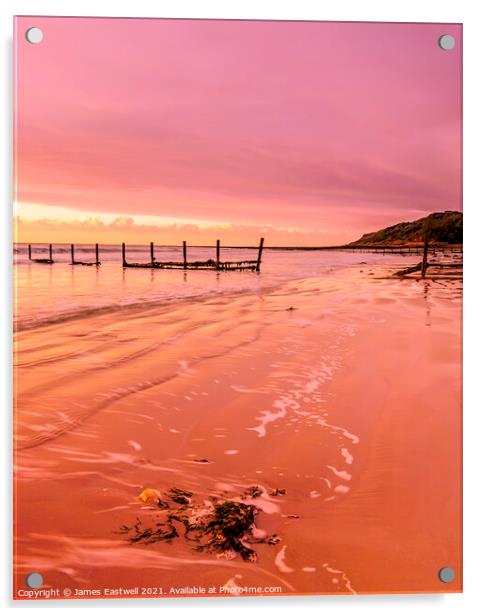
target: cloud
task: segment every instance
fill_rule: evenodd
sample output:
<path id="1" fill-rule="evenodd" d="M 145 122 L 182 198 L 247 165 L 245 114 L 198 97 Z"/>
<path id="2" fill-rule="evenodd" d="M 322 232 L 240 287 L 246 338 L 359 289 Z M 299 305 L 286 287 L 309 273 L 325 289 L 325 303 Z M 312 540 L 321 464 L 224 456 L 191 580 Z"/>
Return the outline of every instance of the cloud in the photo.
<path id="1" fill-rule="evenodd" d="M 181 244 L 185 239 L 189 244 L 198 245 L 214 244 L 219 238 L 224 245 L 255 246 L 261 236 L 265 237 L 267 246 L 292 246 L 340 244 L 351 239 L 348 233 L 335 234 L 324 231 L 308 231 L 295 227 L 281 227 L 273 225 L 265 225 L 226 223 L 208 226 L 201 226 L 190 223 L 176 223 L 165 225 L 139 224 L 131 217 L 118 217 L 107 223 L 96 217 L 88 217 L 78 220 L 64 220 L 47 218 L 35 220 L 27 220 L 17 216 L 14 220 L 16 241 L 28 243 L 95 243 L 114 244 L 124 242 L 132 244 L 146 244 L 151 241 L 166 245 Z"/>
<path id="2" fill-rule="evenodd" d="M 414 211 L 427 212 L 461 207 L 461 129 L 460 46 L 447 55 L 437 46 L 438 24 L 365 24 L 192 21 L 188 20 L 111 20 L 38 18 L 46 33 L 42 65 L 26 43 L 19 46 L 18 64 L 16 142 L 16 200 L 127 217 L 146 215 L 190 220 L 225 221 L 256 226 L 299 227 L 309 238 L 313 229 L 322 229 L 333 236 L 369 231 L 410 217 Z M 446 31 L 461 36 L 459 25 L 447 25 Z"/>

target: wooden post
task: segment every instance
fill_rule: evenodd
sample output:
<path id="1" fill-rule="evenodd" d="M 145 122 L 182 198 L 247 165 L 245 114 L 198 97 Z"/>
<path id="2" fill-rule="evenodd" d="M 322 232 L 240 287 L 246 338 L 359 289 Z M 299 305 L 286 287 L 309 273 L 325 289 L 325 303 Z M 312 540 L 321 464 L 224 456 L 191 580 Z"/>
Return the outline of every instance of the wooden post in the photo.
<path id="1" fill-rule="evenodd" d="M 28 244 L 28 259 L 31 260 L 32 258 L 31 244 Z"/>
<path id="2" fill-rule="evenodd" d="M 217 240 L 216 243 L 216 269 L 219 269 L 220 257 L 220 240 Z"/>
<path id="3" fill-rule="evenodd" d="M 53 261 L 52 254 L 52 244 L 49 244 L 49 257 L 50 261 Z"/>
<path id="4" fill-rule="evenodd" d="M 264 237 L 260 238 L 260 242 L 259 246 L 257 263 L 256 266 L 256 271 L 259 272 L 260 270 L 261 261 L 263 248 L 264 242 Z"/>
<path id="5" fill-rule="evenodd" d="M 95 253 L 96 265 L 98 265 L 100 264 L 99 257 L 99 245 L 97 242 L 95 245 Z"/>
<path id="6" fill-rule="evenodd" d="M 150 250 L 151 262 L 153 265 L 155 261 L 154 250 L 154 242 L 151 241 L 150 244 Z"/>
<path id="7" fill-rule="evenodd" d="M 126 265 L 126 255 L 125 244 L 123 241 L 122 246 L 122 259 L 123 267 L 127 266 Z"/>
<path id="8" fill-rule="evenodd" d="M 75 263 L 74 252 L 74 244 L 71 244 L 71 264 L 73 265 Z"/>
<path id="9" fill-rule="evenodd" d="M 184 269 L 187 269 L 187 246 L 186 241 L 183 241 L 183 255 Z"/>
<path id="10" fill-rule="evenodd" d="M 423 254 L 422 265 L 421 270 L 421 274 L 424 279 L 426 272 L 428 264 L 427 262 L 428 250 L 428 228 L 425 232 L 425 236 Z"/>

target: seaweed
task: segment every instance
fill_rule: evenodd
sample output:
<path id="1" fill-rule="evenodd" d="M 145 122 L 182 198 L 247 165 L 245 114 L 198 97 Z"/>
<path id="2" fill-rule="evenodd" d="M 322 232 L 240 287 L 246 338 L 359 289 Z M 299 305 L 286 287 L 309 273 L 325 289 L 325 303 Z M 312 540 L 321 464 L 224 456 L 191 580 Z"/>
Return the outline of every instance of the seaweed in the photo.
<path id="1" fill-rule="evenodd" d="M 127 540 L 131 543 L 135 543 L 142 542 L 147 544 L 159 541 L 170 541 L 174 538 L 179 536 L 178 532 L 174 525 L 168 521 L 168 524 L 156 523 L 154 528 L 152 527 L 148 527 L 142 528 L 142 521 L 137 517 L 136 523 L 131 527 L 124 525 L 121 528 L 119 532 L 122 534 L 130 534 Z"/>
<path id="2" fill-rule="evenodd" d="M 270 492 L 270 496 L 276 497 L 277 496 L 286 494 L 286 489 L 284 489 L 276 488 Z"/>
<path id="3" fill-rule="evenodd" d="M 169 504 L 167 502 L 160 499 L 158 499 L 157 503 L 157 507 L 158 507 L 161 509 L 167 509 L 169 508 Z"/>
<path id="4" fill-rule="evenodd" d="M 190 500 L 193 495 L 192 492 L 187 491 L 174 487 L 169 490 L 167 494 L 168 498 L 173 501 L 179 504 L 189 504 Z"/>
<path id="5" fill-rule="evenodd" d="M 281 540 L 276 534 L 261 538 L 254 536 L 256 517 L 260 510 L 254 505 L 245 503 L 240 500 L 221 499 L 212 496 L 209 502 L 203 501 L 203 505 L 197 505 L 192 502 L 193 493 L 188 491 L 173 487 L 166 494 L 172 505 L 158 499 L 157 506 L 163 509 L 157 521 L 149 520 L 149 524 L 143 524 L 139 516 L 132 526 L 124 525 L 116 532 L 127 535 L 128 542 L 148 544 L 159 542 L 169 542 L 182 536 L 187 541 L 195 543 L 194 550 L 199 551 L 206 551 L 220 555 L 230 559 L 238 555 L 244 560 L 256 562 L 258 553 L 249 545 L 260 543 L 275 545 Z M 258 498 L 263 494 L 263 490 L 258 486 L 249 486 L 239 499 Z M 145 502 L 147 493 L 150 497 L 158 494 L 158 490 L 144 490 L 139 499 Z"/>
<path id="6" fill-rule="evenodd" d="M 231 501 L 226 501 L 215 506 L 213 514 L 207 519 L 204 526 L 205 536 L 207 540 L 206 544 L 201 545 L 200 548 L 210 551 L 219 552 L 229 556 L 229 552 L 239 553 L 244 560 L 254 561 L 258 559 L 255 551 L 247 546 L 243 542 L 243 538 L 250 533 L 253 528 L 257 511 L 256 507 L 239 502 Z"/>
<path id="7" fill-rule="evenodd" d="M 261 497 L 263 493 L 262 489 L 258 486 L 249 486 L 244 492 L 241 496 L 243 497 L 241 498 L 256 498 Z"/>

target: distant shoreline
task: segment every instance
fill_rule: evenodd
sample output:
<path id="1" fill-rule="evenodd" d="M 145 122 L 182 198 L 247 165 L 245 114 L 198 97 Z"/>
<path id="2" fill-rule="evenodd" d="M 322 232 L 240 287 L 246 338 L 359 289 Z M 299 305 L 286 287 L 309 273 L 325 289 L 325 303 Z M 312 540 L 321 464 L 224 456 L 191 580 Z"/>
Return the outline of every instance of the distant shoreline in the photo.
<path id="1" fill-rule="evenodd" d="M 315 247 L 277 247 L 265 246 L 265 250 L 294 250 L 307 251 L 330 250 L 354 250 L 363 249 L 388 250 L 418 248 L 423 248 L 424 244 L 423 243 L 393 244 L 349 244 L 337 246 Z M 429 243 L 430 248 L 459 249 L 463 248 L 463 244 Z M 232 247 L 235 248 L 252 248 L 250 247 Z"/>
<path id="2" fill-rule="evenodd" d="M 264 250 L 291 251 L 313 251 L 336 250 L 388 250 L 417 248 L 423 248 L 423 241 L 417 243 L 395 244 L 349 244 L 333 246 L 264 246 Z M 433 243 L 429 243 L 430 248 L 447 249 L 461 249 L 464 244 Z M 50 242 L 14 242 L 14 246 L 28 246 L 30 244 L 37 247 L 48 246 Z M 258 246 L 241 246 L 221 245 L 221 249 L 253 250 L 258 249 Z M 182 248 L 182 244 L 155 244 L 156 247 L 169 248 Z M 216 245 L 202 245 L 188 244 L 188 248 L 212 248 Z M 99 243 L 99 246 L 120 247 L 122 243 Z M 71 242 L 59 242 L 51 244 L 54 246 L 70 246 Z M 132 247 L 148 247 L 150 244 L 126 244 Z M 93 246 L 93 243 L 79 243 L 73 243 L 77 246 Z"/>

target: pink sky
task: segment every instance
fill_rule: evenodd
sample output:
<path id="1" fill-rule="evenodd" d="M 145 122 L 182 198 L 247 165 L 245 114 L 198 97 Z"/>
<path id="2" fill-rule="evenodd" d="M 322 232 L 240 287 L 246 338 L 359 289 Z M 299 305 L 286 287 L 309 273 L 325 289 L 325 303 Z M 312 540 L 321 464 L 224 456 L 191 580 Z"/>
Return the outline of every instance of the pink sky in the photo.
<path id="1" fill-rule="evenodd" d="M 461 29 L 460 25 L 64 18 L 22 17 L 16 19 L 16 192 L 17 238 L 21 241 L 53 241 L 47 232 L 55 227 L 57 241 L 109 241 L 127 216 L 130 240 L 167 242 L 181 228 L 189 242 L 229 236 L 232 243 L 256 242 L 262 232 L 270 244 L 335 244 L 356 239 L 364 232 L 445 209 L 461 209 Z M 23 34 L 30 25 L 43 28 L 45 38 L 39 46 L 27 43 Z M 436 43 L 443 32 L 455 35 L 456 49 L 444 53 Z M 155 237 L 143 237 L 146 226 Z"/>

